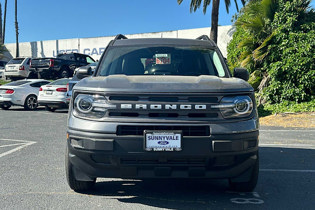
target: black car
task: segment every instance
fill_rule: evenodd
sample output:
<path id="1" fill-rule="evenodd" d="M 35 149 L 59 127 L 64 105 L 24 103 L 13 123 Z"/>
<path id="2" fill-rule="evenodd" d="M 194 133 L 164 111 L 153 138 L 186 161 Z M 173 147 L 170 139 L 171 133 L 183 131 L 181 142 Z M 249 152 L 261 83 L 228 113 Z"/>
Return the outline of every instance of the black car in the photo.
<path id="1" fill-rule="evenodd" d="M 93 58 L 88 55 L 77 53 L 66 53 L 64 54 L 59 54 L 58 53 L 57 58 L 36 58 L 32 59 L 30 67 L 30 72 L 31 70 L 32 76 L 39 78 L 51 79 L 62 78 L 68 78 L 72 76 L 76 68 L 81 66 L 85 66 L 89 64 L 96 62 Z"/>

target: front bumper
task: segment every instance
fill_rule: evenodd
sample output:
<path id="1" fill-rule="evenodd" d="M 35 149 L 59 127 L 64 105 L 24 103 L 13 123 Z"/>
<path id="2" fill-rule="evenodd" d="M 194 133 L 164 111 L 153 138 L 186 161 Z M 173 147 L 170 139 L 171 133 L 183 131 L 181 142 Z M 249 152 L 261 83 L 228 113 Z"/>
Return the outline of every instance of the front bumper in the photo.
<path id="1" fill-rule="evenodd" d="M 6 71 L 4 72 L 4 76 L 9 77 L 27 77 L 28 75 L 27 71 L 25 70 L 17 70 L 15 71 Z"/>
<path id="2" fill-rule="evenodd" d="M 68 136 L 67 143 L 69 154 L 69 160 L 74 167 L 75 175 L 78 180 L 88 181 L 94 178 L 99 177 L 134 178 L 231 178 L 239 176 L 246 171 L 256 163 L 258 148 L 258 140 L 259 132 L 257 129 L 248 131 L 228 132 L 229 128 L 224 125 L 220 125 L 227 129 L 220 134 L 217 130 L 212 130 L 210 136 L 184 136 L 182 139 L 182 150 L 171 152 L 153 152 L 144 150 L 144 136 L 120 136 L 115 133 L 105 132 L 89 132 L 72 128 L 70 123 L 68 131 Z M 215 124 L 209 127 L 216 127 Z"/>

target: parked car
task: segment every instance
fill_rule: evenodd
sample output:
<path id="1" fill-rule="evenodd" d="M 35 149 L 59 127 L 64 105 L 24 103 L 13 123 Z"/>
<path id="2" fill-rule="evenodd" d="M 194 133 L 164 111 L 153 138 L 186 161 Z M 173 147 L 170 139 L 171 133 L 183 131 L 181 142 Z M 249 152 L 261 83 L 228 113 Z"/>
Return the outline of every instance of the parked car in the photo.
<path id="1" fill-rule="evenodd" d="M 4 79 L 4 77 L 5 65 L 8 63 L 6 61 L 0 61 L 0 79 Z"/>
<path id="2" fill-rule="evenodd" d="M 12 105 L 23 106 L 27 110 L 33 110 L 37 108 L 38 104 L 37 99 L 39 91 L 39 88 L 43 85 L 50 83 L 49 81 L 41 79 L 26 79 L 24 80 L 20 80 L 8 83 L 0 87 L 0 107 L 3 109 L 9 109 Z"/>
<path id="3" fill-rule="evenodd" d="M 93 73 L 94 73 L 95 70 L 98 64 L 98 62 L 95 62 L 88 65 L 79 67 L 75 69 L 74 74 L 75 75 L 77 71 L 83 68 L 83 69 L 86 68 Z"/>
<path id="4" fill-rule="evenodd" d="M 5 70 L 4 75 L 7 80 L 12 79 L 10 80 L 14 80 L 24 78 L 28 78 L 30 73 L 29 69 L 30 67 L 31 58 L 29 57 L 17 57 L 19 58 L 14 58 L 9 61 L 5 66 Z"/>
<path id="5" fill-rule="evenodd" d="M 75 68 L 82 66 L 85 66 L 91 63 L 94 63 L 95 61 L 93 58 L 88 55 L 77 53 L 67 53 L 65 54 L 58 54 L 56 58 L 49 57 L 45 58 L 38 58 L 32 59 L 30 70 L 32 72 L 39 78 L 51 79 L 60 78 L 67 78 L 73 75 Z"/>
<path id="6" fill-rule="evenodd" d="M 69 78 L 63 78 L 52 82 L 46 85 L 41 86 L 39 90 L 38 103 L 40 105 L 41 105 L 45 106 L 46 110 L 53 112 L 57 109 L 60 108 L 68 108 L 67 99 L 66 101 L 67 95 L 66 97 L 67 91 L 67 87 L 70 80 Z"/>
<path id="7" fill-rule="evenodd" d="M 98 177 L 108 178 L 149 179 L 155 178 L 166 179 L 197 179 L 222 178 L 229 179 L 230 190 L 251 192 L 257 184 L 259 172 L 259 124 L 254 89 L 246 82 L 249 77 L 248 70 L 236 67 L 232 75 L 217 45 L 204 34 L 196 39 L 178 39 L 158 38 L 128 39 L 124 35 L 119 35 L 109 43 L 93 75 L 82 80 L 74 86 L 68 115 L 66 159 L 65 164 L 67 181 L 71 189 L 79 192 L 91 190 Z"/>
<path id="8" fill-rule="evenodd" d="M 67 92 L 66 97 L 67 105 L 68 103 L 69 105 L 72 94 L 72 90 L 75 85 L 76 84 L 82 79 L 89 76 L 93 75 L 93 74 L 98 63 L 98 62 L 93 63 L 93 64 L 82 67 L 77 68 L 73 77 L 69 82 L 67 86 Z"/>

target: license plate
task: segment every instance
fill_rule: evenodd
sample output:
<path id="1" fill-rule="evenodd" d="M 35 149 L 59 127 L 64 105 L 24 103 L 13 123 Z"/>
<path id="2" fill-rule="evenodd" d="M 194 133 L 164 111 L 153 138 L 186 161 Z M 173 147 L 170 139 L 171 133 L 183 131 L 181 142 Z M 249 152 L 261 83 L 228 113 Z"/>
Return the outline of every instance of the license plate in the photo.
<path id="1" fill-rule="evenodd" d="M 48 95 L 52 95 L 53 91 L 51 90 L 47 90 L 46 93 Z"/>
<path id="2" fill-rule="evenodd" d="M 182 150 L 181 145 L 182 135 L 182 131 L 178 130 L 170 131 L 162 131 L 164 130 L 155 131 L 145 130 L 144 133 L 144 149 L 147 151 L 180 151 Z"/>

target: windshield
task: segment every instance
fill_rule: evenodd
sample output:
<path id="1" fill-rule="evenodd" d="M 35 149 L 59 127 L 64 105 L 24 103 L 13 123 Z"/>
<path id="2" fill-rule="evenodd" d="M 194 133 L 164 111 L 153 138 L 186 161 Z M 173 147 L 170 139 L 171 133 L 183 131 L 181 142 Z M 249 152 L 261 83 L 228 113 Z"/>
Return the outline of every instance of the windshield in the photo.
<path id="1" fill-rule="evenodd" d="M 12 59 L 7 63 L 10 64 L 21 64 L 23 62 L 24 58 L 14 58 L 16 59 Z"/>
<path id="2" fill-rule="evenodd" d="M 19 80 L 21 81 L 16 81 L 8 83 L 2 86 L 18 86 L 23 85 L 27 83 L 30 83 L 32 81 Z"/>
<path id="3" fill-rule="evenodd" d="M 66 78 L 67 79 L 60 79 L 52 82 L 47 85 L 67 85 L 68 84 L 70 79 Z"/>
<path id="4" fill-rule="evenodd" d="M 211 49 L 198 47 L 163 47 L 165 46 L 157 47 L 145 47 L 116 47 L 109 49 L 99 67 L 97 75 L 102 76 L 106 76 L 115 74 L 136 75 L 175 75 L 190 76 L 209 75 L 213 75 L 221 77 L 225 77 L 226 75 L 220 59 L 216 51 Z"/>

